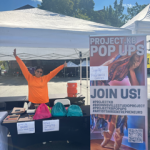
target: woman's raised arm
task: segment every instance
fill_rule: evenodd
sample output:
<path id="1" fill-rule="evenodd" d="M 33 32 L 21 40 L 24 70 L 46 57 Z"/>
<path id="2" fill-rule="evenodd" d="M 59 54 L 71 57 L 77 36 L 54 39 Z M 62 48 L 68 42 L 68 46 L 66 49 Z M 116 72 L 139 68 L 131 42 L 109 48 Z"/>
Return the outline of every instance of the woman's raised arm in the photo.
<path id="1" fill-rule="evenodd" d="M 16 54 L 16 50 L 15 48 L 13 54 L 16 59 L 17 63 L 18 63 L 23 74 L 27 81 L 28 81 L 31 75 L 29 71 L 28 70 L 28 69 L 23 62 Z"/>
<path id="2" fill-rule="evenodd" d="M 65 67 L 67 67 L 67 63 L 65 62 L 64 64 L 58 67 L 45 76 L 47 82 L 53 78 L 55 76 Z"/>

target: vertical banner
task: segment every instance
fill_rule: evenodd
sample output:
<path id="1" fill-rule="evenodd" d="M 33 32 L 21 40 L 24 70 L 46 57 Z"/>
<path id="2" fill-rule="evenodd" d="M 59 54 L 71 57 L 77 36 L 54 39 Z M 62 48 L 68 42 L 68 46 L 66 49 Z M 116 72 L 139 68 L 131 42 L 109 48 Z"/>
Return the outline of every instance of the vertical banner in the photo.
<path id="1" fill-rule="evenodd" d="M 90 127 L 91 141 L 90 150 L 108 150 L 110 149 L 115 150 L 148 150 L 148 131 L 147 108 L 147 62 L 146 36 L 142 35 L 136 35 L 126 36 L 90 36 L 90 102 Z"/>

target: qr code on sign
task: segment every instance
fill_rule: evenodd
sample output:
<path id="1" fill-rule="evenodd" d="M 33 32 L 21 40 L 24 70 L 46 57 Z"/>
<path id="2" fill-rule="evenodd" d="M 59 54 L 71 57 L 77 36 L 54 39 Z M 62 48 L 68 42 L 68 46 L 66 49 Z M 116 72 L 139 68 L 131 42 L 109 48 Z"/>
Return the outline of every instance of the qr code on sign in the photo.
<path id="1" fill-rule="evenodd" d="M 128 128 L 128 142 L 133 143 L 143 143 L 143 129 L 138 129 Z"/>

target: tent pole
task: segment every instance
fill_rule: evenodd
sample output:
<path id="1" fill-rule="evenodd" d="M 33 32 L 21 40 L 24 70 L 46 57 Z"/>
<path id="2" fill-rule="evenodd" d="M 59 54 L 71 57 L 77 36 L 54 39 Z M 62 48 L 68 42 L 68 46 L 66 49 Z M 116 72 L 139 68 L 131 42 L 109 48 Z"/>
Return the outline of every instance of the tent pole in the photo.
<path id="1" fill-rule="evenodd" d="M 80 95 L 82 91 L 82 65 L 81 62 L 82 64 L 82 59 L 80 59 Z"/>
<path id="2" fill-rule="evenodd" d="M 64 79 L 65 77 L 65 66 L 64 68 Z"/>
<path id="3" fill-rule="evenodd" d="M 81 65 L 82 61 L 82 52 L 79 52 L 80 62 L 80 95 L 82 92 L 82 63 Z"/>
<path id="4" fill-rule="evenodd" d="M 149 52 L 150 50 L 150 40 L 148 41 L 149 43 Z"/>
<path id="5" fill-rule="evenodd" d="M 86 57 L 86 74 L 87 86 L 87 106 L 88 104 L 88 57 Z"/>

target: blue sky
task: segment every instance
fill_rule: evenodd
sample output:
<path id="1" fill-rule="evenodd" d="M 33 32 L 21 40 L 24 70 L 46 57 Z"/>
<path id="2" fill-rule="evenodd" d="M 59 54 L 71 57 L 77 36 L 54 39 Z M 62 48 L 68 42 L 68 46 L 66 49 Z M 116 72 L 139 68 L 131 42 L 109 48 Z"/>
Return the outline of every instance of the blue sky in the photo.
<path id="1" fill-rule="evenodd" d="M 28 4 L 34 7 L 36 7 L 38 6 L 36 5 L 41 3 L 40 0 L 0 0 L 0 11 L 4 11 L 13 10 L 17 8 L 21 7 Z"/>
<path id="2" fill-rule="evenodd" d="M 27 4 L 31 5 L 35 7 L 37 7 L 37 4 L 40 4 L 42 0 L 0 0 L 0 11 L 4 11 L 13 10 L 20 7 L 25 5 Z M 112 5 L 112 7 L 115 0 L 94 0 L 95 4 L 95 10 L 99 10 L 103 9 L 104 6 L 107 6 Z M 146 4 L 150 3 L 149 0 L 125 0 L 123 1 L 125 8 L 127 8 L 128 5 L 129 7 L 135 5 L 136 2 L 138 2 L 138 4 Z M 117 1 L 120 2 L 120 0 Z M 126 9 L 125 10 L 126 13 Z"/>
<path id="3" fill-rule="evenodd" d="M 103 9 L 104 6 L 109 6 L 110 5 L 114 6 L 114 1 L 116 0 L 94 0 L 95 4 L 95 10 L 98 10 Z M 131 7 L 135 5 L 136 2 L 141 5 L 145 4 L 149 4 L 150 2 L 150 0 L 123 0 L 123 4 L 125 8 L 125 12 L 126 14 L 127 7 Z M 121 0 L 118 0 L 118 4 L 120 1 Z"/>

